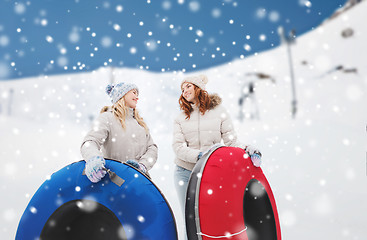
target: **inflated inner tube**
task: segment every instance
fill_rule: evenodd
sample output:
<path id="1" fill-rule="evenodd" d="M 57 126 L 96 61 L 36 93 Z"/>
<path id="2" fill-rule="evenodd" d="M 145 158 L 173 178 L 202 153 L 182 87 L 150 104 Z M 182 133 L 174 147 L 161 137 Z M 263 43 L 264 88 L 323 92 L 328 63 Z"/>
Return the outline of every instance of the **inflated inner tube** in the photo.
<path id="1" fill-rule="evenodd" d="M 277 210 L 274 197 L 269 184 L 266 179 L 261 169 L 253 166 L 251 160 L 243 149 L 230 147 L 218 147 L 207 153 L 198 161 L 193 170 L 190 179 L 186 199 L 186 227 L 188 240 L 224 238 L 243 240 L 281 240 L 281 234 Z"/>
<path id="2" fill-rule="evenodd" d="M 22 216 L 18 226 L 16 240 L 59 240 L 64 239 L 72 240 L 76 239 L 101 240 L 110 239 L 115 240 L 126 239 L 130 240 L 157 239 L 178 240 L 176 224 L 172 210 L 161 192 L 148 177 L 129 165 L 111 160 L 106 160 L 106 167 L 123 179 L 123 184 L 119 186 L 112 182 L 107 175 L 99 183 L 91 183 L 83 173 L 85 162 L 81 161 L 69 165 L 53 174 L 50 179 L 45 181 L 33 196 Z"/>

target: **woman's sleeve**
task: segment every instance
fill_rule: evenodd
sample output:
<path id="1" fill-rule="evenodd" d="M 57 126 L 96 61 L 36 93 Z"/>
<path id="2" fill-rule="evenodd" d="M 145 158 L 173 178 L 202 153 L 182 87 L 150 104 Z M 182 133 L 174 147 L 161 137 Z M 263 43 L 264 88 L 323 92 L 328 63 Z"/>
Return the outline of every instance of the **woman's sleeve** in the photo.
<path id="1" fill-rule="evenodd" d="M 227 146 L 236 147 L 245 148 L 245 145 L 239 142 L 230 117 L 227 111 L 223 108 L 223 110 L 221 114 L 221 136 L 225 145 Z"/>
<path id="2" fill-rule="evenodd" d="M 147 150 L 142 156 L 139 161 L 141 163 L 146 167 L 148 171 L 153 167 L 157 160 L 158 154 L 158 148 L 156 144 L 154 142 L 152 138 L 150 133 L 148 133 L 147 142 Z"/>
<path id="3" fill-rule="evenodd" d="M 192 163 L 196 163 L 200 150 L 196 149 L 193 149 L 187 146 L 187 143 L 183 134 L 180 123 L 176 120 L 175 119 L 174 125 L 174 129 L 173 142 L 172 146 L 175 153 L 178 158 L 179 159 L 188 162 Z"/>
<path id="4" fill-rule="evenodd" d="M 80 151 L 82 156 L 84 160 L 87 160 L 94 156 L 99 156 L 103 157 L 103 155 L 101 151 L 100 151 L 103 144 L 106 140 L 108 136 L 110 131 L 109 122 L 107 116 L 104 114 L 100 114 L 97 119 L 93 124 L 93 127 L 88 133 L 85 137 L 81 145 Z"/>

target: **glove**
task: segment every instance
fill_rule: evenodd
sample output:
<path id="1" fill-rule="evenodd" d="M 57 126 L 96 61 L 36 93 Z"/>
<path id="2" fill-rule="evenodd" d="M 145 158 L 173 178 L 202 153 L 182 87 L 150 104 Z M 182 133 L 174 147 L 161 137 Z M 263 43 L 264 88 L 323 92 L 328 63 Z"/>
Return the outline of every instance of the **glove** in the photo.
<path id="1" fill-rule="evenodd" d="M 138 161 L 132 160 L 128 160 L 126 163 L 136 168 L 145 174 L 147 171 L 147 170 L 144 164 L 140 163 L 136 162 Z"/>
<path id="2" fill-rule="evenodd" d="M 261 156 L 259 154 L 255 153 L 249 157 L 251 158 L 251 159 L 254 166 L 256 167 L 260 167 L 261 163 Z"/>
<path id="3" fill-rule="evenodd" d="M 99 156 L 96 156 L 92 157 L 86 161 L 85 172 L 86 175 L 91 182 L 96 183 L 100 181 L 106 174 L 106 171 L 104 170 L 103 169 L 105 165 L 105 160 L 103 157 Z"/>
<path id="4" fill-rule="evenodd" d="M 254 166 L 256 167 L 260 167 L 261 163 L 261 159 L 262 155 L 260 151 L 254 147 L 253 147 L 249 145 L 250 146 L 246 146 L 244 150 L 246 151 L 246 152 L 250 157 Z"/>

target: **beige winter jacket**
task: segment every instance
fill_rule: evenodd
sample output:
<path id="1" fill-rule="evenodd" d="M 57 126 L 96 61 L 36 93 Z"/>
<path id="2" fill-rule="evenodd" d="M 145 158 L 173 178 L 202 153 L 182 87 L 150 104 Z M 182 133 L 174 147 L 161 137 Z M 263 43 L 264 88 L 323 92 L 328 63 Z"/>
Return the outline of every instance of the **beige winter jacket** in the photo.
<path id="1" fill-rule="evenodd" d="M 198 107 L 194 106 L 194 111 L 190 114 L 190 119 L 186 119 L 186 116 L 182 111 L 174 122 L 173 148 L 176 155 L 175 163 L 179 166 L 189 170 L 192 170 L 197 162 L 199 153 L 207 150 L 216 143 L 221 143 L 222 139 L 225 146 L 239 147 L 244 148 L 245 146 L 237 141 L 237 137 L 235 132 L 229 115 L 226 110 L 221 104 L 221 99 L 217 94 L 210 95 L 211 101 L 210 109 L 203 115 L 200 113 Z"/>
<path id="2" fill-rule="evenodd" d="M 147 170 L 151 169 L 157 160 L 157 147 L 152 138 L 150 133 L 146 133 L 145 129 L 141 126 L 138 123 L 133 116 L 133 111 L 131 108 L 125 122 L 127 128 L 123 129 L 119 121 L 113 114 L 112 110 L 110 108 L 107 112 L 101 113 L 95 122 L 92 130 L 85 137 L 81 146 L 81 155 L 86 160 L 94 156 L 101 156 L 107 159 L 112 159 L 124 162 L 130 159 L 138 161 L 146 166 Z"/>

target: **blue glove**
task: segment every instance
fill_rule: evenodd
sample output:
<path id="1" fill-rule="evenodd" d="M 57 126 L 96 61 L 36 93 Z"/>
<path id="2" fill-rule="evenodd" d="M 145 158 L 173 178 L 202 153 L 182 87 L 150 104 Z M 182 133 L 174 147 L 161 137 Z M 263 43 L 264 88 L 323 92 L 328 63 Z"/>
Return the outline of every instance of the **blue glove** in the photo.
<path id="1" fill-rule="evenodd" d="M 250 157 L 254 166 L 256 167 L 260 167 L 261 163 L 261 159 L 262 155 L 260 151 L 254 147 L 253 147 L 249 145 L 250 146 L 246 146 L 244 150 L 246 151 L 246 152 Z"/>
<path id="2" fill-rule="evenodd" d="M 256 153 L 255 153 L 249 157 L 251 158 L 251 159 L 254 166 L 256 167 L 260 167 L 261 163 L 261 155 L 260 155 Z"/>
<path id="3" fill-rule="evenodd" d="M 140 163 L 136 162 L 138 161 L 132 160 L 128 160 L 126 163 L 136 168 L 142 172 L 145 173 L 147 172 L 147 170 L 144 164 Z"/>
<path id="4" fill-rule="evenodd" d="M 105 165 L 105 160 L 103 157 L 99 156 L 96 156 L 92 157 L 86 161 L 85 172 L 86 175 L 91 182 L 95 183 L 99 182 L 106 174 L 106 172 L 107 171 L 103 170 Z"/>

